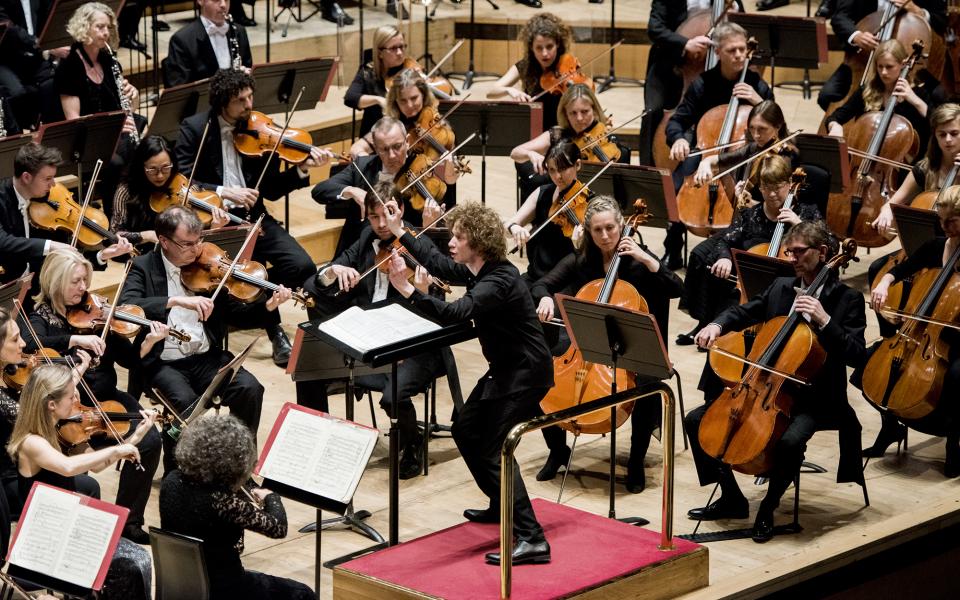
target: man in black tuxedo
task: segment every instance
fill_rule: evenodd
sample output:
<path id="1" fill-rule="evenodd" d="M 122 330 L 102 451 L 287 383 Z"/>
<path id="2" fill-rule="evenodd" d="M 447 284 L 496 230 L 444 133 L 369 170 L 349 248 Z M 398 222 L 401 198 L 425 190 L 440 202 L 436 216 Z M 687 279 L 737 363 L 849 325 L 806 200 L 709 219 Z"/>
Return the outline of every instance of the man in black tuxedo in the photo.
<path id="1" fill-rule="evenodd" d="M 819 428 L 839 428 L 840 460 L 837 477 L 839 482 L 856 482 L 863 485 L 863 475 L 860 463 L 860 424 L 847 399 L 847 366 L 859 367 L 866 358 L 865 339 L 865 308 L 862 293 L 839 281 L 835 271 L 828 275 L 819 295 L 798 295 L 797 290 L 810 286 L 835 248 L 832 236 L 823 221 L 805 221 L 791 228 L 784 239 L 784 245 L 798 277 L 778 278 L 762 293 L 745 304 L 729 308 L 697 334 L 696 341 L 703 348 L 708 348 L 722 332 L 736 331 L 796 311 L 809 325 L 826 354 L 824 366 L 813 376 L 808 387 L 790 386 L 794 399 L 786 429 L 773 448 L 773 466 L 769 476 L 768 490 L 758 510 L 753 531 L 753 539 L 760 544 L 774 536 L 774 511 L 801 466 L 807 442 Z M 733 476 L 730 466 L 706 454 L 700 444 L 697 434 L 708 404 L 690 411 L 684 420 L 701 486 L 719 482 L 722 494 L 719 499 L 705 507 L 691 509 L 687 514 L 694 520 L 711 520 L 727 518 L 747 518 L 749 507 Z"/>
<path id="2" fill-rule="evenodd" d="M 868 53 L 877 47 L 878 41 L 873 32 L 857 30 L 857 25 L 860 20 L 891 2 L 885 0 L 836 0 L 836 5 L 831 22 L 831 26 L 837 39 L 842 41 L 847 54 L 861 52 Z M 946 29 L 947 21 L 945 0 L 890 0 L 903 11 L 913 13 L 925 19 L 936 33 L 943 35 Z M 845 64 L 841 64 L 825 83 L 818 95 L 817 103 L 825 112 L 831 103 L 839 101 L 846 97 L 852 85 L 852 70 Z"/>
<path id="3" fill-rule="evenodd" d="M 253 64 L 250 46 L 246 30 L 235 22 L 229 23 L 227 19 L 230 4 L 229 0 L 197 0 L 200 10 L 199 18 L 177 31 L 170 39 L 167 56 L 162 62 L 165 87 L 170 87 L 200 80 L 213 76 L 217 70 L 231 68 L 238 59 L 244 68 L 250 69 Z"/>
<path id="4" fill-rule="evenodd" d="M 275 200 L 309 183 L 309 175 L 303 168 L 319 166 L 327 162 L 332 153 L 314 147 L 303 165 L 280 171 L 278 158 L 271 160 L 258 190 L 254 189 L 268 158 L 241 156 L 234 147 L 234 132 L 244 129 L 253 107 L 252 101 L 255 82 L 249 74 L 236 69 L 223 69 L 214 74 L 210 84 L 210 110 L 185 119 L 181 125 L 175 155 L 178 170 L 186 176 L 190 176 L 205 126 L 210 125 L 193 177 L 194 183 L 206 189 L 214 189 L 224 201 L 224 207 L 234 213 L 254 220 L 263 215 L 262 234 L 258 239 L 253 254 L 253 260 L 272 265 L 268 271 L 271 282 L 295 288 L 315 273 L 316 268 L 312 259 L 280 223 L 266 212 L 262 199 Z M 274 312 L 271 317 L 274 322 L 265 329 L 273 344 L 273 360 L 279 366 L 285 366 L 290 354 L 290 343 L 280 324 L 280 316 Z"/>

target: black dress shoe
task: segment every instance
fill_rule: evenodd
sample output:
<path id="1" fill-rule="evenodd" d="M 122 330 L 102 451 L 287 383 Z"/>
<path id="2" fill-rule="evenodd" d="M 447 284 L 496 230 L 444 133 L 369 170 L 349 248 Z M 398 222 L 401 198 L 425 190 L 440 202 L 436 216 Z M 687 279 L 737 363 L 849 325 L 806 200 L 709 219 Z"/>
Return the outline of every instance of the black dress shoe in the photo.
<path id="1" fill-rule="evenodd" d="M 899 423 L 889 424 L 885 420 L 875 441 L 871 447 L 863 449 L 862 454 L 863 457 L 872 458 L 882 457 L 890 445 L 895 442 L 897 443 L 897 451 L 899 455 L 901 446 L 907 438 L 907 427 Z"/>
<path id="2" fill-rule="evenodd" d="M 515 545 L 512 554 L 512 565 L 531 564 L 545 564 L 550 562 L 551 558 L 550 551 L 550 547 L 547 541 L 532 542 L 524 540 L 520 540 Z M 494 552 L 485 554 L 485 559 L 488 564 L 500 565 L 500 552 Z"/>
<path id="3" fill-rule="evenodd" d="M 404 480 L 412 479 L 420 474 L 423 470 L 423 443 L 421 438 L 413 443 L 409 444 L 403 451 L 399 464 L 399 479 Z"/>
<path id="4" fill-rule="evenodd" d="M 150 59 L 150 56 L 147 52 L 147 46 L 134 37 L 125 37 L 119 42 L 120 47 L 127 48 L 144 54 L 147 59 Z"/>
<path id="5" fill-rule="evenodd" d="M 516 2 L 533 8 L 542 8 L 542 4 L 541 0 L 516 0 Z"/>
<path id="6" fill-rule="evenodd" d="M 756 5 L 757 11 L 764 11 L 769 10 L 780 7 L 785 6 L 789 4 L 789 0 L 758 0 Z"/>
<path id="7" fill-rule="evenodd" d="M 705 507 L 695 508 L 688 511 L 688 515 L 689 519 L 704 521 L 723 519 L 742 519 L 748 517 L 749 513 L 749 506 L 746 499 L 734 501 L 726 501 L 722 497 Z"/>
<path id="8" fill-rule="evenodd" d="M 563 452 L 551 452 L 548 457 L 547 460 L 536 476 L 536 481 L 548 481 L 554 479 L 561 467 L 566 467 L 570 457 L 570 448 L 565 446 Z"/>
<path id="9" fill-rule="evenodd" d="M 835 0 L 822 0 L 814 15 L 815 17 L 828 18 L 832 16 L 835 10 Z"/>
<path id="10" fill-rule="evenodd" d="M 751 536 L 754 542 L 759 543 L 764 543 L 770 540 L 774 537 L 774 521 L 772 513 L 762 510 L 758 514 L 756 518 Z"/>
<path id="11" fill-rule="evenodd" d="M 500 517 L 499 512 L 489 508 L 487 509 L 468 509 L 464 510 L 463 515 L 467 520 L 475 523 L 492 524 L 499 523 Z"/>
<path id="12" fill-rule="evenodd" d="M 329 9 L 322 11 L 322 18 L 339 26 L 353 25 L 354 21 L 337 3 L 333 3 Z"/>
<path id="13" fill-rule="evenodd" d="M 628 473 L 625 485 L 627 491 L 632 494 L 638 494 L 644 491 L 645 487 L 645 474 L 641 468 L 639 471 L 639 475 L 635 475 L 633 471 L 628 469 Z"/>
<path id="14" fill-rule="evenodd" d="M 162 20 L 156 20 L 155 27 L 156 31 L 163 32 L 170 31 L 171 27 L 168 23 Z"/>
<path id="15" fill-rule="evenodd" d="M 123 537 L 137 544 L 144 545 L 150 544 L 150 537 L 148 533 L 143 530 L 141 526 L 131 525 L 126 525 L 122 532 L 122 537 Z"/>
<path id="16" fill-rule="evenodd" d="M 250 18 L 245 15 L 234 17 L 233 22 L 238 25 L 246 27 L 254 27 L 258 24 L 254 19 Z"/>
<path id="17" fill-rule="evenodd" d="M 386 8 L 386 12 L 392 16 L 398 17 L 397 4 L 394 2 L 389 2 Z M 410 18 L 407 9 L 402 5 L 400 5 L 401 10 L 400 12 L 401 14 L 399 18 L 406 20 Z"/>
<path id="18" fill-rule="evenodd" d="M 689 333 L 682 333 L 678 335 L 674 343 L 679 346 L 687 346 L 694 345 L 695 341 L 693 332 Z"/>
<path id="19" fill-rule="evenodd" d="M 273 348 L 272 355 L 273 362 L 279 367 L 286 367 L 292 351 L 292 346 L 285 332 L 278 326 L 270 335 Z"/>

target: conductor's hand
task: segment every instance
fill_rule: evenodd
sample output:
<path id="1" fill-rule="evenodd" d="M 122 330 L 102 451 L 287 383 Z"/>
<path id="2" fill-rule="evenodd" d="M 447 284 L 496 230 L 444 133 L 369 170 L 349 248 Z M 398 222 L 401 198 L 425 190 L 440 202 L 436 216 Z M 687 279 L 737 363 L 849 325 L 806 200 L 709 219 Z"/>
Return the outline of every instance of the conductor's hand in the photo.
<path id="1" fill-rule="evenodd" d="M 281 304 L 291 299 L 292 295 L 292 291 L 288 288 L 280 284 L 265 304 L 267 311 L 275 311 Z"/>
<path id="2" fill-rule="evenodd" d="M 676 161 L 682 161 L 686 159 L 690 153 L 690 147 L 689 142 L 685 139 L 681 138 L 672 145 L 670 152 L 670 159 Z"/>
<path id="3" fill-rule="evenodd" d="M 330 268 L 336 276 L 341 291 L 346 292 L 350 291 L 359 281 L 359 273 L 351 267 L 340 265 L 332 265 Z"/>
<path id="4" fill-rule="evenodd" d="M 548 296 L 541 299 L 537 308 L 537 316 L 541 322 L 547 322 L 554 318 L 555 310 L 555 304 L 552 298 Z"/>
<path id="5" fill-rule="evenodd" d="M 229 200 L 235 204 L 240 205 L 249 210 L 256 204 L 259 195 L 256 189 L 242 187 L 222 187 L 222 198 Z"/>
<path id="6" fill-rule="evenodd" d="M 413 284 L 409 282 L 408 278 L 407 267 L 403 259 L 396 250 L 392 250 L 389 266 L 389 278 L 391 283 L 398 292 L 405 297 L 409 297 L 416 289 Z"/>
<path id="7" fill-rule="evenodd" d="M 201 296 L 178 296 L 170 299 L 171 305 L 196 311 L 200 321 L 206 321 L 212 314 L 214 307 L 214 301 L 207 297 Z"/>
<path id="8" fill-rule="evenodd" d="M 695 341 L 698 346 L 705 349 L 710 347 L 720 334 L 721 330 L 718 325 L 711 323 L 700 330 L 695 337 Z"/>

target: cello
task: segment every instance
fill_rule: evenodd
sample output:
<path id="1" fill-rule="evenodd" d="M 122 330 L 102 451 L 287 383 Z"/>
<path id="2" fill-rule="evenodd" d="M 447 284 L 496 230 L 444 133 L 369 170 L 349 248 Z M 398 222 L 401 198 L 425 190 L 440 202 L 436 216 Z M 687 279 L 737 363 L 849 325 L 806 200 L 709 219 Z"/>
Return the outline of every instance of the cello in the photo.
<path id="1" fill-rule="evenodd" d="M 882 234 L 871 225 L 896 186 L 893 169 L 887 161 L 872 160 L 871 156 L 901 163 L 914 144 L 916 135 L 912 125 L 903 117 L 893 113 L 898 99 L 892 95 L 887 100 L 882 112 L 874 111 L 864 114 L 853 123 L 845 126 L 845 138 L 850 148 L 865 149 L 867 157 L 853 156 L 850 162 L 851 174 L 851 187 L 839 193 L 830 194 L 827 205 L 826 221 L 831 230 L 844 237 L 852 237 L 860 244 L 869 248 L 882 246 L 892 241 L 894 234 L 889 232 Z M 922 54 L 924 45 L 920 39 L 913 42 L 911 55 L 901 69 L 900 78 L 906 78 Z"/>
<path id="2" fill-rule="evenodd" d="M 707 408 L 700 425 L 698 437 L 703 450 L 709 455 L 729 465 L 732 469 L 746 474 L 757 475 L 769 472 L 772 466 L 774 447 L 788 426 L 794 395 L 793 382 L 804 383 L 819 371 L 827 357 L 815 334 L 799 312 L 791 310 L 788 315 L 776 317 L 763 324 L 746 362 L 750 365 L 745 374 L 732 388 L 728 388 Z M 847 238 L 843 243 L 841 252 L 823 266 L 810 285 L 798 294 L 818 296 L 830 273 L 847 264 L 856 254 L 856 242 Z"/>

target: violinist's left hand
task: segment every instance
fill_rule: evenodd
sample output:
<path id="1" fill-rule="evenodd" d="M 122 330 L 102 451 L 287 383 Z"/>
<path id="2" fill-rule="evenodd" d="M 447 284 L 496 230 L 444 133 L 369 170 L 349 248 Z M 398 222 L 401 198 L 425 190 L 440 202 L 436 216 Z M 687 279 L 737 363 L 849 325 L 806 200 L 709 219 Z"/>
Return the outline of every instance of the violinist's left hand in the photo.
<path id="1" fill-rule="evenodd" d="M 274 311 L 283 303 L 291 299 L 292 295 L 292 291 L 288 288 L 280 284 L 277 289 L 266 302 L 266 307 L 268 311 Z"/>
<path id="2" fill-rule="evenodd" d="M 130 241 L 124 237 L 118 237 L 117 243 L 111 245 L 101 250 L 99 254 L 100 258 L 104 261 L 120 256 L 131 253 L 134 247 Z"/>
<path id="3" fill-rule="evenodd" d="M 386 214 L 387 223 L 392 234 L 398 238 L 403 235 L 403 228 L 402 215 L 396 200 L 392 199 L 385 202 Z"/>
<path id="4" fill-rule="evenodd" d="M 642 264 L 652 273 L 659 271 L 660 265 L 658 260 L 643 249 L 633 237 L 623 237 L 620 241 L 617 247 L 618 254 L 621 256 L 629 256 Z"/>
<path id="5" fill-rule="evenodd" d="M 211 225 L 211 229 L 220 228 L 226 226 L 229 221 L 228 213 L 219 207 L 213 206 L 211 209 L 212 220 Z"/>
<path id="6" fill-rule="evenodd" d="M 795 304 L 795 310 L 810 318 L 810 322 L 818 328 L 824 327 L 830 321 L 830 315 L 823 309 L 822 305 L 818 299 L 812 296 L 806 295 L 802 295 L 797 297 Z"/>
<path id="7" fill-rule="evenodd" d="M 445 209 L 445 204 L 439 205 L 433 200 L 428 198 L 425 202 L 422 213 L 423 224 L 426 225 L 432 223 L 444 213 Z"/>
<path id="8" fill-rule="evenodd" d="M 584 236 L 584 229 L 582 224 L 577 224 L 574 228 L 571 235 L 571 240 L 575 248 L 582 248 L 582 243 Z"/>
<path id="9" fill-rule="evenodd" d="M 323 166 L 331 160 L 335 155 L 331 150 L 324 148 L 313 147 L 307 159 L 300 165 L 303 169 Z"/>
<path id="10" fill-rule="evenodd" d="M 747 83 L 737 83 L 733 89 L 733 96 L 750 104 L 755 105 L 761 102 L 762 99 L 755 89 Z"/>
<path id="11" fill-rule="evenodd" d="M 153 428 L 158 414 L 156 410 L 140 410 L 140 414 L 143 418 L 132 435 L 131 435 L 123 441 L 129 444 L 136 445 L 145 437 L 151 428 Z"/>
<path id="12" fill-rule="evenodd" d="M 431 283 L 431 277 L 428 271 L 422 266 L 419 265 L 415 268 L 413 285 L 423 294 L 428 294 Z"/>
<path id="13" fill-rule="evenodd" d="M 800 223 L 801 221 L 800 217 L 790 208 L 783 207 L 781 208 L 777 217 L 777 221 L 783 223 L 787 223 L 791 225 L 795 225 Z"/>
<path id="14" fill-rule="evenodd" d="M 394 288 L 407 299 L 415 290 L 415 286 L 409 282 L 405 261 L 401 258 L 396 250 L 392 250 L 389 266 L 389 279 Z"/>

